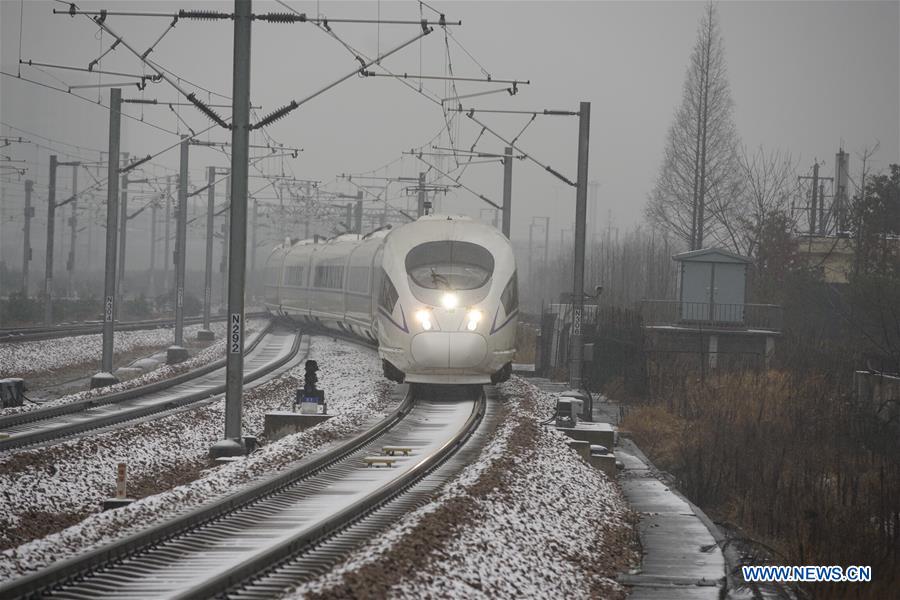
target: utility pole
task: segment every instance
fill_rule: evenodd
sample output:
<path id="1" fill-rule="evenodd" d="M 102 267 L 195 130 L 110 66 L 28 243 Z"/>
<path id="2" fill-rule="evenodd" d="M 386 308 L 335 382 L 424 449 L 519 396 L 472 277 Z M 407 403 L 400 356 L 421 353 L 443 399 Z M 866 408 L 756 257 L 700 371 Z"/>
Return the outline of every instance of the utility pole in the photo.
<path id="1" fill-rule="evenodd" d="M 215 167 L 211 166 L 207 168 L 208 188 L 208 200 L 206 226 L 205 284 L 204 289 L 203 329 L 197 332 L 197 340 L 210 341 L 214 339 L 214 335 L 210 328 L 210 317 L 212 274 L 213 233 L 214 226 L 215 174 Z"/>
<path id="2" fill-rule="evenodd" d="M 128 217 L 128 174 L 124 172 L 121 176 L 120 189 L 121 193 L 120 208 L 120 226 L 118 254 L 119 254 L 117 263 L 118 273 L 116 280 L 116 287 L 117 305 L 121 305 L 124 286 L 127 225 Z M 129 152 L 123 153 L 123 163 L 127 165 L 129 157 Z"/>
<path id="3" fill-rule="evenodd" d="M 575 231 L 575 243 L 573 301 L 572 347 L 569 383 L 575 389 L 581 389 L 583 385 L 583 354 L 582 323 L 584 304 L 584 271 L 587 199 L 589 141 L 590 127 L 590 102 L 580 102 L 579 114 L 578 160 L 577 173 Z M 586 421 L 592 421 L 592 399 L 588 398 L 584 405 L 582 418 Z"/>
<path id="4" fill-rule="evenodd" d="M 511 216 L 511 197 L 512 175 L 512 155 L 513 147 L 507 146 L 504 150 L 503 166 L 504 168 L 503 191 L 502 226 L 502 232 L 508 239 L 510 238 Z"/>
<path id="5" fill-rule="evenodd" d="M 245 450 L 241 427 L 241 410 L 243 379 L 244 288 L 246 271 L 246 226 L 248 183 L 251 33 L 252 16 L 251 0 L 235 0 L 234 21 L 233 72 L 232 147 L 230 219 L 227 319 L 228 331 L 226 362 L 226 397 L 224 438 L 211 447 L 211 455 L 215 457 L 241 455 Z"/>
<path id="6" fill-rule="evenodd" d="M 812 200 L 812 207 L 810 223 L 810 233 L 814 235 L 817 231 L 816 222 L 817 214 L 817 195 L 819 186 L 818 183 L 818 178 L 819 166 L 816 161 L 813 168 Z"/>
<path id="7" fill-rule="evenodd" d="M 73 278 L 75 266 L 77 231 L 77 202 L 78 172 L 80 165 L 73 165 L 72 194 L 71 214 L 69 222 L 70 228 L 70 248 L 67 262 L 68 284 L 67 284 L 69 295 L 74 297 L 74 289 Z"/>
<path id="8" fill-rule="evenodd" d="M 826 231 L 826 218 L 825 209 L 824 186 L 824 182 L 819 182 L 819 231 L 820 235 L 825 235 Z"/>
<path id="9" fill-rule="evenodd" d="M 183 345 L 184 294 L 186 253 L 187 188 L 189 140 L 186 136 L 182 136 L 180 152 L 180 172 L 178 182 L 178 204 L 177 209 L 175 263 L 176 274 L 175 283 L 175 319 L 174 344 L 167 349 L 167 364 L 174 364 L 182 362 L 188 358 L 188 351 Z"/>
<path id="10" fill-rule="evenodd" d="M 113 374 L 113 348 L 115 301 L 115 283 L 117 251 L 118 188 L 121 112 L 121 88 L 112 88 L 110 92 L 109 149 L 109 158 L 107 172 L 107 214 L 105 259 L 104 312 L 101 371 L 91 378 L 91 388 L 103 387 L 116 383 L 117 379 Z"/>
<path id="11" fill-rule="evenodd" d="M 813 176 L 799 176 L 797 181 L 804 180 L 812 180 L 811 200 L 811 204 L 808 208 L 808 213 L 809 235 L 824 235 L 827 230 L 827 222 L 825 210 L 825 193 L 824 182 L 829 181 L 834 182 L 834 178 L 830 177 L 819 177 L 819 164 L 817 160 L 813 166 Z"/>
<path id="12" fill-rule="evenodd" d="M 28 298 L 29 288 L 29 264 L 32 258 L 32 250 L 30 244 L 30 234 L 31 220 L 34 215 L 34 209 L 31 204 L 31 197 L 34 183 L 33 180 L 25 179 L 25 194 L 23 252 L 22 283 L 22 292 L 24 297 Z"/>
<path id="13" fill-rule="evenodd" d="M 44 301 L 45 303 L 44 310 L 44 321 L 46 325 L 51 325 L 53 320 L 52 303 L 52 289 L 55 216 L 56 202 L 55 204 L 56 183 L 57 155 L 50 155 L 50 162 L 47 226 L 45 266 Z"/>
<path id="14" fill-rule="evenodd" d="M 420 171 L 418 178 L 418 194 L 417 213 L 417 217 L 422 217 L 425 213 L 425 173 Z"/>

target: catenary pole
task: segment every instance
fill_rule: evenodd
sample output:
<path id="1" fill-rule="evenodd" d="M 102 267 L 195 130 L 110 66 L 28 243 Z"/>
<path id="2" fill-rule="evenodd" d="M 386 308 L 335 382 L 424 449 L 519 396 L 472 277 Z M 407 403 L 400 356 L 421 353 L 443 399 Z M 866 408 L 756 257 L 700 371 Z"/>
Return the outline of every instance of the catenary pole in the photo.
<path id="1" fill-rule="evenodd" d="M 219 271 L 220 271 L 222 288 L 221 299 L 223 307 L 227 306 L 228 254 L 230 219 L 231 185 L 230 171 L 225 181 L 226 185 L 225 195 L 226 199 L 226 209 L 224 215 L 224 223 L 221 227 L 222 243 L 222 247 Z"/>
<path id="2" fill-rule="evenodd" d="M 214 337 L 210 327 L 210 320 L 212 293 L 212 266 L 214 215 L 215 189 L 215 167 L 211 166 L 207 168 L 208 189 L 207 187 L 208 198 L 206 221 L 206 243 L 205 266 L 204 301 L 203 314 L 203 329 L 197 333 L 198 340 L 210 340 Z"/>
<path id="3" fill-rule="evenodd" d="M 304 239 L 310 239 L 311 204 L 310 182 L 305 182 L 304 209 L 305 216 L 304 225 Z M 283 239 L 278 242 L 283 242 Z"/>
<path id="4" fill-rule="evenodd" d="M 56 187 L 57 155 L 50 155 L 47 226 L 45 267 L 44 296 L 44 321 L 46 325 L 51 325 L 53 320 L 52 299 L 53 257 L 54 250 L 55 218 L 56 201 L 55 203 Z"/>
<path id="5" fill-rule="evenodd" d="M 582 326 L 584 303 L 584 273 L 588 170 L 590 119 L 590 102 L 580 102 L 579 114 L 578 159 L 577 172 L 575 230 L 573 305 L 573 317 L 571 342 L 572 346 L 569 383 L 574 389 L 581 389 L 583 385 L 583 349 Z M 583 419 L 587 421 L 592 420 L 592 403 L 589 399 L 584 405 Z"/>
<path id="6" fill-rule="evenodd" d="M 31 220 L 33 216 L 33 208 L 31 204 L 31 198 L 34 184 L 33 180 L 26 179 L 25 182 L 25 198 L 23 238 L 23 256 L 22 279 L 22 292 L 25 297 L 28 297 L 29 289 L 29 266 L 32 256 L 32 250 L 30 245 L 31 227 Z"/>
<path id="7" fill-rule="evenodd" d="M 81 165 L 73 165 L 72 178 L 72 193 L 71 214 L 69 222 L 70 228 L 70 248 L 67 263 L 68 292 L 70 296 L 74 296 L 74 277 L 76 253 L 77 231 L 77 201 L 78 179 L 78 171 Z"/>
<path id="8" fill-rule="evenodd" d="M 363 200 L 362 199 L 363 195 L 363 191 L 358 191 L 357 196 L 355 212 L 355 223 L 354 225 L 355 233 L 362 235 Z"/>
<path id="9" fill-rule="evenodd" d="M 212 456 L 222 456 L 242 454 L 244 450 L 241 426 L 241 410 L 243 379 L 244 317 L 244 293 L 246 269 L 246 228 L 248 184 L 251 32 L 252 17 L 250 0 L 235 0 L 234 20 L 233 71 L 232 147 L 229 250 L 227 315 L 228 331 L 226 362 L 226 398 L 224 439 L 215 444 L 211 450 Z"/>
<path id="10" fill-rule="evenodd" d="M 167 291 L 169 283 L 168 274 L 170 264 L 174 264 L 174 258 L 171 253 L 170 244 L 171 204 L 171 176 L 167 176 L 166 194 L 165 203 L 165 215 L 164 232 L 165 236 L 164 243 L 164 279 Z"/>
<path id="11" fill-rule="evenodd" d="M 158 212 L 158 203 L 155 199 L 151 205 L 150 255 L 149 266 L 149 275 L 148 282 L 150 295 L 155 297 L 156 291 L 156 283 L 157 279 L 156 274 L 156 243 Z"/>
<path id="12" fill-rule="evenodd" d="M 107 178 L 107 206 L 105 258 L 104 306 L 101 372 L 93 376 L 91 382 L 92 388 L 110 385 L 118 381 L 113 374 L 113 346 L 115 306 L 118 217 L 118 194 L 121 112 L 121 88 L 112 88 L 110 92 L 110 109 Z"/>
<path id="13" fill-rule="evenodd" d="M 419 172 L 418 181 L 417 211 L 417 217 L 422 217 L 425 213 L 425 172 Z"/>
<path id="14" fill-rule="evenodd" d="M 251 273 L 255 273 L 256 267 L 257 232 L 258 222 L 258 200 L 254 198 L 253 203 L 251 229 L 251 242 L 250 246 L 251 250 Z"/>
<path id="15" fill-rule="evenodd" d="M 126 252 L 126 242 L 128 219 L 128 174 L 124 172 L 121 176 L 120 189 L 120 228 L 118 244 L 118 255 L 117 264 L 118 274 L 116 280 L 116 293 L 117 307 L 121 306 L 124 289 L 125 266 Z M 129 153 L 125 152 L 123 155 L 123 163 L 127 165 L 129 158 Z"/>
<path id="16" fill-rule="evenodd" d="M 545 217 L 545 235 L 544 258 L 543 265 L 544 269 L 544 273 L 549 273 L 549 263 L 548 259 L 549 255 L 550 224 L 550 217 Z"/>
<path id="17" fill-rule="evenodd" d="M 536 285 L 536 279 L 533 268 L 533 256 L 534 252 L 533 239 L 533 232 L 535 224 L 533 220 L 529 227 L 528 263 L 529 296 L 532 300 L 535 297 L 534 292 Z"/>
<path id="18" fill-rule="evenodd" d="M 502 229 L 502 233 L 509 239 L 510 235 L 511 219 L 511 196 L 513 151 L 512 147 L 505 147 L 504 152 L 503 165 L 504 169 L 503 188 Z"/>
<path id="19" fill-rule="evenodd" d="M 186 260 L 186 233 L 189 142 L 188 136 L 182 136 L 180 151 L 180 167 L 177 192 L 178 200 L 176 211 L 175 272 L 175 320 L 174 343 L 167 351 L 167 364 L 173 364 L 184 361 L 187 357 L 187 351 L 184 347 L 183 335 L 185 270 Z"/>

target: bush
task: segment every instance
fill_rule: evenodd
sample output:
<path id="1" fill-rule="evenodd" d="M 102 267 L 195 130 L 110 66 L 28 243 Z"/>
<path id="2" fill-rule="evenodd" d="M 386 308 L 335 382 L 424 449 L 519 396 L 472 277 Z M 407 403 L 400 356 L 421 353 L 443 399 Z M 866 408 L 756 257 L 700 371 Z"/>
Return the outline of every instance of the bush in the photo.
<path id="1" fill-rule="evenodd" d="M 0 321 L 6 326 L 24 325 L 38 322 L 43 319 L 43 302 L 35 298 L 30 298 L 24 295 L 21 291 L 17 291 L 10 294 L 8 298 L 0 303 Z"/>

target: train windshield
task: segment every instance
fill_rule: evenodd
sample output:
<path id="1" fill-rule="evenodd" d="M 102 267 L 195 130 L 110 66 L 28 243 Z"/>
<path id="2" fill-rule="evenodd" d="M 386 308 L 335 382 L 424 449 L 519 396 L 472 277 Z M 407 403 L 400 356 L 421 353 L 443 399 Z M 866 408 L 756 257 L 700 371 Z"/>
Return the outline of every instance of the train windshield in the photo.
<path id="1" fill-rule="evenodd" d="M 407 255 L 405 262 L 407 273 L 419 287 L 430 289 L 470 290 L 482 287 L 491 277 L 494 267 L 494 259 L 491 253 L 483 247 L 470 242 L 445 240 L 423 243 L 413 248 Z"/>

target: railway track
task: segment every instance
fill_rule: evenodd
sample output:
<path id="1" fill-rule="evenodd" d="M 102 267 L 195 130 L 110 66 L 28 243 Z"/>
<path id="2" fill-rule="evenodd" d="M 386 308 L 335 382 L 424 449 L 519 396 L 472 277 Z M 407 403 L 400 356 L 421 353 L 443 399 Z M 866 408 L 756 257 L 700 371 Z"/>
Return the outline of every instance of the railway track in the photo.
<path id="1" fill-rule="evenodd" d="M 461 388 L 453 397 L 436 397 L 423 388 L 405 394 L 397 409 L 369 430 L 349 441 L 302 461 L 287 470 L 201 508 L 39 572 L 0 586 L 0 598 L 52 597 L 57 598 L 206 598 L 210 597 L 269 598 L 285 586 L 321 571 L 412 507 L 422 503 L 439 484 L 469 461 L 477 449 L 466 441 L 471 437 L 485 438 L 483 423 L 488 404 L 482 389 Z M 386 446 L 411 448 L 409 456 L 398 456 L 392 468 L 367 467 L 363 458 L 377 454 Z"/>
<path id="2" fill-rule="evenodd" d="M 225 390 L 225 360 L 221 359 L 211 364 L 173 378 L 133 389 L 61 405 L 0 417 L 0 432 L 8 433 L 10 437 L 0 440 L 0 452 L 41 444 L 49 444 L 78 435 L 103 429 L 139 419 L 155 418 L 189 405 L 212 399 Z M 259 333 L 247 347 L 244 362 L 245 383 L 258 381 L 282 367 L 293 366 L 300 349 L 301 336 L 300 332 L 272 328 L 271 324 Z"/>
<path id="3" fill-rule="evenodd" d="M 103 323 L 99 320 L 81 323 L 62 324 L 46 326 L 0 329 L 0 343 L 11 343 L 37 341 L 80 335 L 98 334 L 102 332 Z M 115 324 L 115 331 L 132 331 L 144 329 L 151 329 L 174 326 L 174 319 L 156 319 L 139 321 L 119 322 Z M 204 322 L 202 317 L 187 317 L 183 319 L 186 326 Z M 245 314 L 246 319 L 267 317 L 267 312 L 254 312 Z M 226 319 L 225 315 L 212 316 L 210 321 L 221 321 Z"/>

